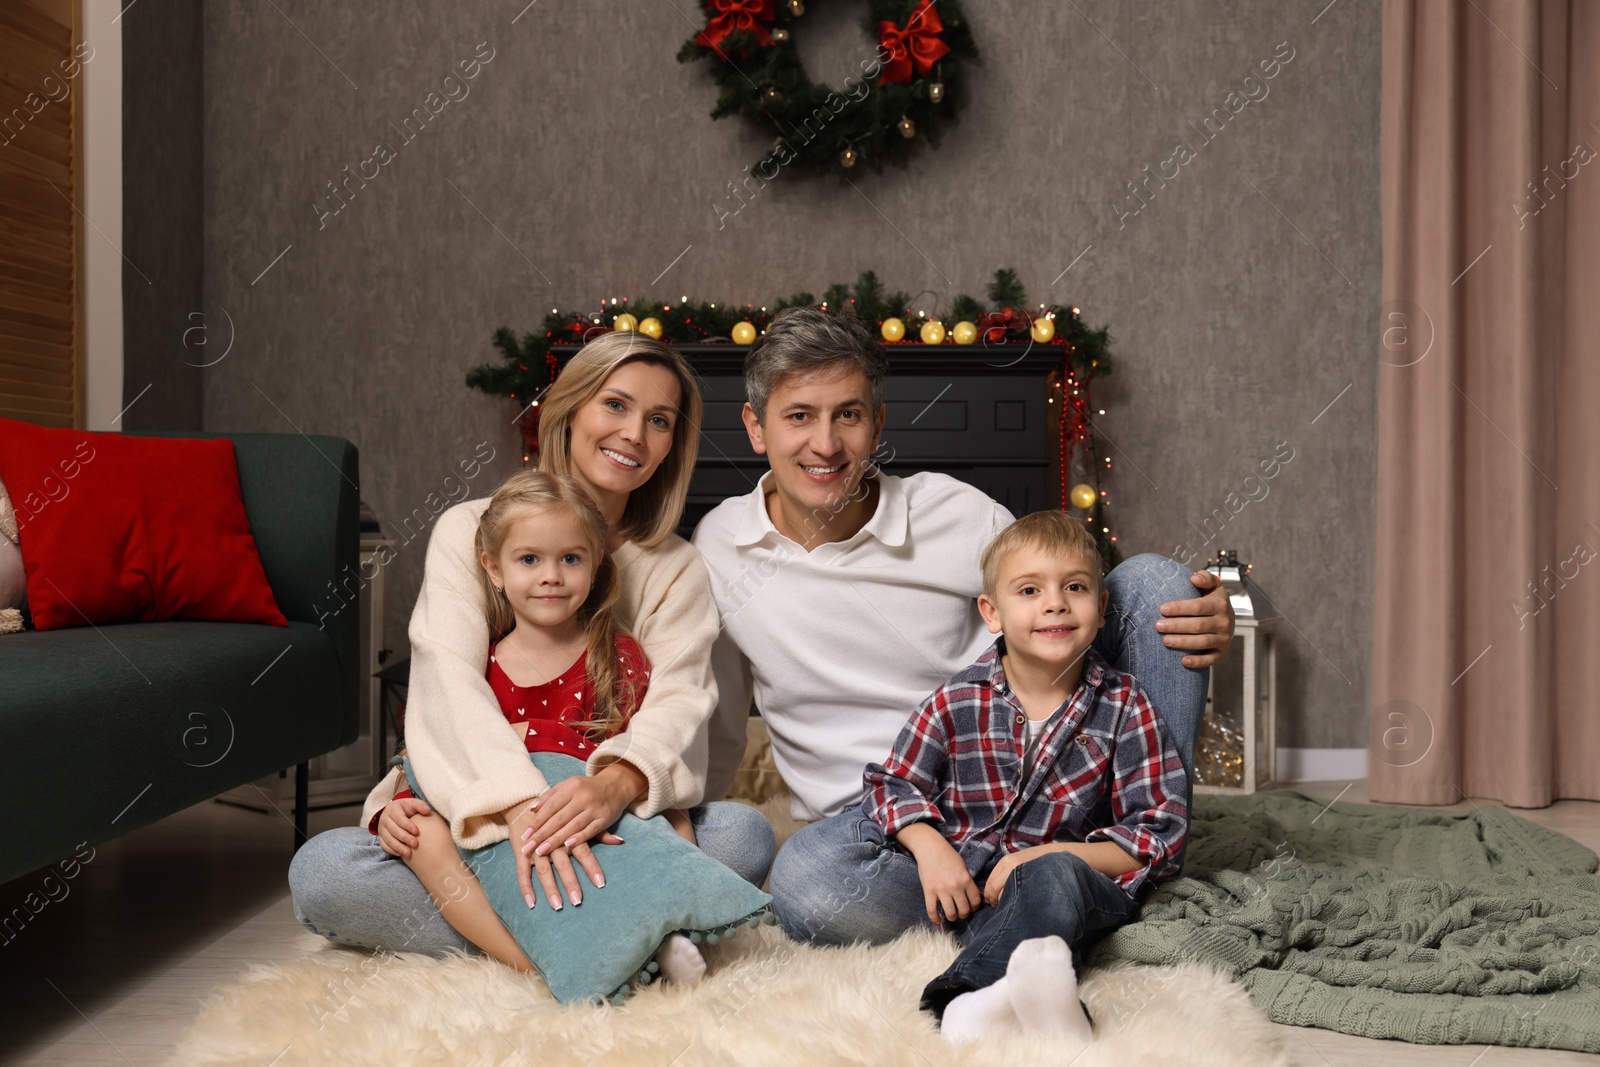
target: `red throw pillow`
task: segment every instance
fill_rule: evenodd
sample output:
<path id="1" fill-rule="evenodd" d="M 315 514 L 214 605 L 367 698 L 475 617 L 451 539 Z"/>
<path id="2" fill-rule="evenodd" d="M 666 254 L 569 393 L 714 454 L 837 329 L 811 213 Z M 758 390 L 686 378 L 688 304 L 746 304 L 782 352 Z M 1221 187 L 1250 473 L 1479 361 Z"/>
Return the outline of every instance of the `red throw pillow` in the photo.
<path id="1" fill-rule="evenodd" d="M 233 443 L 226 439 L 139 438 L 117 434 L 46 428 L 0 418 L 0 479 L 7 487 L 17 516 L 30 612 L 37 629 L 181 618 L 288 625 L 268 585 L 243 504 Z"/>

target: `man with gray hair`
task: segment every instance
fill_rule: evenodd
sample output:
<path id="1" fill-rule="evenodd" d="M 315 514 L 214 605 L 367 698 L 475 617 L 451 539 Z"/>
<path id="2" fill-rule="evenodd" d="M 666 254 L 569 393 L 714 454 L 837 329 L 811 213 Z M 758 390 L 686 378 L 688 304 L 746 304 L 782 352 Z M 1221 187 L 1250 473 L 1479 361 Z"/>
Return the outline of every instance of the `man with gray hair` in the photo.
<path id="1" fill-rule="evenodd" d="M 788 840 L 772 868 L 770 886 L 779 918 L 790 935 L 823 943 L 884 942 L 927 920 L 914 859 L 897 852 L 860 808 L 865 764 L 884 760 L 912 712 L 955 671 L 976 659 L 992 640 L 978 612 L 981 551 L 1013 517 L 979 489 L 938 473 L 885 474 L 873 462 L 887 416 L 882 394 L 888 363 L 881 346 L 852 315 L 793 306 L 780 312 L 746 357 L 743 420 L 755 452 L 768 456 L 770 470 L 750 494 L 726 500 L 702 519 L 692 539 L 707 562 L 724 627 L 712 656 L 720 697 L 711 733 L 707 798 L 725 796 L 743 754 L 752 696 L 767 727 L 777 768 L 792 791 L 792 816 L 813 822 Z M 1225 653 L 1234 630 L 1231 607 L 1215 576 L 1147 553 L 1127 560 L 1104 578 L 1111 599 L 1095 647 L 1107 662 L 1136 676 L 1176 738 L 1188 773 L 1211 665 Z"/>

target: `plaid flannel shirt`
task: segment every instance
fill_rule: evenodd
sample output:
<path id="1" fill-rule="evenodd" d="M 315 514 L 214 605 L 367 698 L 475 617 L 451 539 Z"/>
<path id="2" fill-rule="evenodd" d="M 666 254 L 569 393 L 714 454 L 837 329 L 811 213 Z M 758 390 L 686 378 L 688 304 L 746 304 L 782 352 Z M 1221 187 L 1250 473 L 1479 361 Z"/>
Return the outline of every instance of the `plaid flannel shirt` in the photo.
<path id="1" fill-rule="evenodd" d="M 1179 753 L 1170 733 L 1132 675 L 1110 667 L 1092 648 L 1086 653 L 1081 683 L 1066 704 L 1046 723 L 1030 768 L 1021 766 L 1026 743 L 1025 715 L 1000 666 L 1005 644 L 1002 636 L 979 660 L 932 693 L 904 727 L 887 762 L 866 766 L 863 810 L 891 838 L 907 825 L 929 820 L 957 850 L 975 880 L 1005 854 L 1048 843 L 1114 841 L 1145 866 L 1113 879 L 1130 896 L 1178 871 L 1187 834 L 1186 782 Z"/>

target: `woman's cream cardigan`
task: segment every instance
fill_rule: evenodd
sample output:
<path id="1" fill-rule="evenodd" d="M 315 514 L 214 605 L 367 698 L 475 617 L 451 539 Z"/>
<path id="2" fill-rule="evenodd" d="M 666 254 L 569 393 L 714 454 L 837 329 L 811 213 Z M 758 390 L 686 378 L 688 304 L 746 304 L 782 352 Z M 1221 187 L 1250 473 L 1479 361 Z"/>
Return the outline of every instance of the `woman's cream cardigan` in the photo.
<path id="1" fill-rule="evenodd" d="M 405 723 L 407 754 L 429 806 L 449 820 L 455 841 L 464 848 L 479 848 L 507 838 L 502 811 L 548 788 L 499 706 L 485 676 L 489 637 L 474 538 L 487 498 L 457 504 L 439 517 L 428 546 L 423 584 L 410 622 L 411 664 Z M 648 778 L 648 794 L 630 810 L 642 817 L 699 803 L 706 783 L 709 723 L 717 697 L 710 656 L 720 625 L 704 562 L 692 546 L 673 534 L 655 548 L 643 549 L 630 542 L 613 553 L 623 587 L 615 615 L 637 639 L 651 660 L 652 674 L 645 700 L 626 730 L 598 746 L 587 762 L 590 773 L 623 758 Z M 368 796 L 361 818 L 363 826 L 394 797 L 401 777 L 396 767 Z"/>

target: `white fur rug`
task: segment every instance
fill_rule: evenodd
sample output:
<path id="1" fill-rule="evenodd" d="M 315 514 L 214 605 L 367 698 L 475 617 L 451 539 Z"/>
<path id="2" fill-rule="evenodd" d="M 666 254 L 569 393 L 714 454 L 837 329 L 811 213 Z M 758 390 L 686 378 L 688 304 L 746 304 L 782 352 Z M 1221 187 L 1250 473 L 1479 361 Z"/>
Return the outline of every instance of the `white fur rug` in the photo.
<path id="1" fill-rule="evenodd" d="M 1158 968 L 1119 964 L 1087 972 L 1080 989 L 1097 1025 L 1097 1041 L 1077 1059 L 1051 1039 L 1016 1036 L 981 1047 L 946 1044 L 917 1005 L 921 987 L 954 959 L 957 945 L 950 937 L 917 930 L 889 946 L 820 949 L 791 942 L 776 928 L 764 926 L 707 949 L 709 975 L 693 990 L 652 984 L 620 1006 L 561 1007 L 540 981 L 485 959 L 376 955 L 327 945 L 302 961 L 261 966 L 210 998 L 169 1062 L 186 1065 L 369 1065 L 373 1067 L 604 1064 L 608 1067 L 777 1064 L 1009 1067 L 1031 1063 L 1123 1066 L 1134 1062 L 1275 1067 L 1288 1063 L 1273 1029 L 1242 987 L 1200 963 Z"/>

